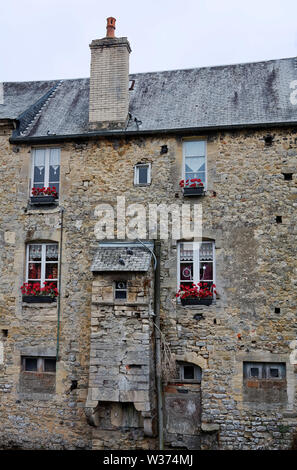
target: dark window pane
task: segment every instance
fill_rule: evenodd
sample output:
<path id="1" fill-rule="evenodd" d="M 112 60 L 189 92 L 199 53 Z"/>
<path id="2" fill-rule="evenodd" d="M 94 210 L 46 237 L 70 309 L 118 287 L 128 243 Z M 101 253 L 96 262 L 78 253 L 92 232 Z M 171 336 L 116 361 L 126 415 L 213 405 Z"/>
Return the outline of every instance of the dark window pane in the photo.
<path id="1" fill-rule="evenodd" d="M 40 186 L 41 187 L 43 187 L 44 181 L 45 172 L 45 168 L 40 166 L 41 167 L 36 167 L 35 165 L 34 170 L 34 186 L 36 186 L 36 183 L 41 183 Z"/>
<path id="2" fill-rule="evenodd" d="M 204 262 L 200 264 L 200 279 L 201 281 L 206 280 L 213 280 L 213 264 L 211 263 L 206 263 Z"/>
<path id="3" fill-rule="evenodd" d="M 259 368 L 253 367 L 250 369 L 250 373 L 251 377 L 259 377 Z"/>
<path id="4" fill-rule="evenodd" d="M 180 280 L 183 281 L 192 281 L 193 279 L 193 265 L 189 263 L 181 263 L 180 266 Z"/>
<path id="5" fill-rule="evenodd" d="M 127 292 L 125 290 L 121 291 L 122 290 L 116 290 L 115 293 L 115 298 L 118 299 L 126 299 L 127 295 Z"/>
<path id="6" fill-rule="evenodd" d="M 47 372 L 56 372 L 56 360 L 54 359 L 44 359 L 44 371 Z"/>
<path id="7" fill-rule="evenodd" d="M 37 371 L 37 358 L 25 358 L 25 370 L 28 371 Z"/>
<path id="8" fill-rule="evenodd" d="M 194 366 L 183 366 L 184 374 L 184 379 L 191 380 L 195 379 L 194 378 Z"/>
<path id="9" fill-rule="evenodd" d="M 270 368 L 269 371 L 270 377 L 274 378 L 278 377 L 277 378 L 281 375 L 279 375 L 279 372 L 278 368 Z"/>
<path id="10" fill-rule="evenodd" d="M 139 179 L 138 177 L 139 183 L 140 184 L 147 184 L 148 182 L 148 167 L 144 166 L 142 167 L 138 167 L 138 173 Z"/>
<path id="11" fill-rule="evenodd" d="M 55 182 L 59 182 L 60 174 L 60 167 L 54 165 L 49 167 L 49 178 L 50 186 L 54 185 Z"/>

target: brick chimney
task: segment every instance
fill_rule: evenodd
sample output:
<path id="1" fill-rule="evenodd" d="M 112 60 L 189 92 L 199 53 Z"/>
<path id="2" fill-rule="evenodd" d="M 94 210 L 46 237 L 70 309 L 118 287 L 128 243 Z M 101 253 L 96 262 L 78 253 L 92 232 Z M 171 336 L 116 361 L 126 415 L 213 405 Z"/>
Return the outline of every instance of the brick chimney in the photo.
<path id="1" fill-rule="evenodd" d="M 89 105 L 89 130 L 110 129 L 120 129 L 124 127 L 126 123 L 128 115 L 129 97 L 129 54 L 131 51 L 130 45 L 126 37 L 118 38 L 115 37 L 115 18 L 109 17 L 107 20 L 107 32 L 105 38 L 94 40 L 90 43 L 91 55 L 90 88 Z"/>

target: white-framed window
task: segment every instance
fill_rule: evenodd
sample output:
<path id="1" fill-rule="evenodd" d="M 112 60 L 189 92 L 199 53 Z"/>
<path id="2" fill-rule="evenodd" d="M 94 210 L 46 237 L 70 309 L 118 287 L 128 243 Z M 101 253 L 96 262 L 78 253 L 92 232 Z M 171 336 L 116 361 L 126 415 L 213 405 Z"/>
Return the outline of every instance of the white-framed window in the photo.
<path id="1" fill-rule="evenodd" d="M 181 285 L 187 285 L 191 287 L 193 283 L 196 284 L 201 282 L 206 283 L 210 288 L 215 282 L 215 245 L 213 241 L 204 241 L 200 242 L 178 242 L 178 290 Z"/>
<path id="2" fill-rule="evenodd" d="M 140 163 L 134 166 L 134 184 L 137 185 L 149 185 L 151 182 L 151 164 L 149 163 Z"/>
<path id="3" fill-rule="evenodd" d="M 31 188 L 40 188 L 44 187 L 46 188 L 50 187 L 51 188 L 55 187 L 59 197 L 60 181 L 60 148 L 36 148 L 32 150 L 32 161 Z"/>
<path id="4" fill-rule="evenodd" d="M 50 283 L 54 283 L 57 288 L 58 280 L 58 260 L 59 256 L 58 251 L 58 243 L 31 243 L 27 245 L 26 261 L 26 282 L 31 283 L 38 283 L 42 287 L 44 287 L 44 282 Z"/>
<path id="5" fill-rule="evenodd" d="M 114 294 L 114 298 L 120 300 L 126 300 L 127 298 L 127 282 L 125 281 L 116 281 L 115 283 Z"/>
<path id="6" fill-rule="evenodd" d="M 207 170 L 206 145 L 206 141 L 200 140 L 185 140 L 183 143 L 183 177 L 184 181 L 194 179 L 200 179 L 206 190 L 207 184 Z"/>

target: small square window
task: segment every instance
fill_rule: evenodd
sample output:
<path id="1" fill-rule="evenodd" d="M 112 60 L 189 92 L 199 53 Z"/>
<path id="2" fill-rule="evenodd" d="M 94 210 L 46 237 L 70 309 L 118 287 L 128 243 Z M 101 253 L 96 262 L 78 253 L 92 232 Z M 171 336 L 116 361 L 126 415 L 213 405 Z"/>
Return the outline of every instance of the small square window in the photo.
<path id="1" fill-rule="evenodd" d="M 193 364 L 187 363 L 180 363 L 179 366 L 179 377 L 182 382 L 187 382 L 200 383 L 201 381 L 201 368 Z"/>
<path id="2" fill-rule="evenodd" d="M 134 184 L 137 185 L 149 185 L 151 182 L 151 165 L 149 164 L 136 164 L 134 168 Z"/>
<path id="3" fill-rule="evenodd" d="M 116 281 L 115 284 L 115 299 L 118 299 L 123 300 L 127 299 L 127 282 L 125 281 Z"/>

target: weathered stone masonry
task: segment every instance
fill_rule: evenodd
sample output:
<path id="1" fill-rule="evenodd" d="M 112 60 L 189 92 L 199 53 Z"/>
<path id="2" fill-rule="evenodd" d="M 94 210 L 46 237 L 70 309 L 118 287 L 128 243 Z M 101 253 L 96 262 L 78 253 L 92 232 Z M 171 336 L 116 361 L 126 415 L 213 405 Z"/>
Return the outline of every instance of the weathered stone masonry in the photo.
<path id="1" fill-rule="evenodd" d="M 176 359 L 195 363 L 202 368 L 202 429 L 217 425 L 221 448 L 282 448 L 290 446 L 292 433 L 296 426 L 295 365 L 290 363 L 291 345 L 296 336 L 294 278 L 290 276 L 296 269 L 294 258 L 296 232 L 294 221 L 296 180 L 285 182 L 282 173 L 289 170 L 296 171 L 296 153 L 294 129 L 286 131 L 274 130 L 277 135 L 273 147 L 264 147 L 263 133 L 256 131 L 213 134 L 208 137 L 210 179 L 207 194 L 203 200 L 204 236 L 216 240 L 217 283 L 219 296 L 214 306 L 187 308 L 176 305 L 176 245 L 171 241 L 162 244 L 161 293 L 162 330 Z M 1 330 L 8 329 L 8 336 L 3 338 L 4 362 L 1 368 L 3 394 L 1 403 L 3 426 L 2 445 L 55 448 L 87 448 L 91 446 L 91 427 L 87 423 L 84 410 L 89 382 L 94 367 L 89 356 L 90 329 L 115 340 L 118 331 L 130 338 L 135 334 L 145 335 L 145 325 L 149 326 L 149 319 L 144 317 L 129 320 L 127 307 L 106 306 L 98 312 L 98 320 L 91 325 L 91 311 L 96 312 L 96 302 L 91 303 L 101 286 L 89 269 L 97 243 L 94 239 L 94 210 L 99 201 L 114 203 L 114 191 L 126 196 L 127 204 L 135 201 L 150 202 L 183 202 L 183 197 L 178 186 L 181 157 L 181 139 L 172 137 L 164 139 L 143 139 L 141 145 L 133 139 L 88 142 L 83 150 L 74 144 L 63 145 L 61 153 L 61 204 L 64 208 L 64 239 L 62 272 L 60 360 L 57 365 L 56 392 L 49 401 L 26 401 L 19 396 L 20 354 L 50 348 L 55 352 L 57 315 L 56 307 L 22 305 L 20 287 L 23 281 L 26 242 L 37 240 L 59 241 L 59 209 L 33 211 L 27 208 L 30 154 L 27 146 L 19 146 L 17 153 L 4 141 L 1 148 L 7 162 L 6 173 L 2 171 L 3 205 L 1 226 L 4 251 L 2 257 Z M 243 401 L 242 360 L 286 363 L 288 399 L 283 404 L 247 403 Z M 133 189 L 132 167 L 144 154 L 152 161 L 152 186 Z M 101 361 L 112 369 L 112 358 L 105 349 Z M 159 156 L 160 145 L 168 144 L 169 153 Z M 78 380 L 78 389 L 68 393 L 72 379 Z M 195 312 L 202 312 L 204 319 L 199 321 L 193 318 Z M 121 188 L 113 184 L 121 173 Z M 281 215 L 283 224 L 276 224 L 275 215 Z M 280 314 L 274 313 L 275 307 L 280 307 Z M 114 174 L 114 181 L 104 176 Z M 131 324 L 131 335 L 127 322 Z"/>

